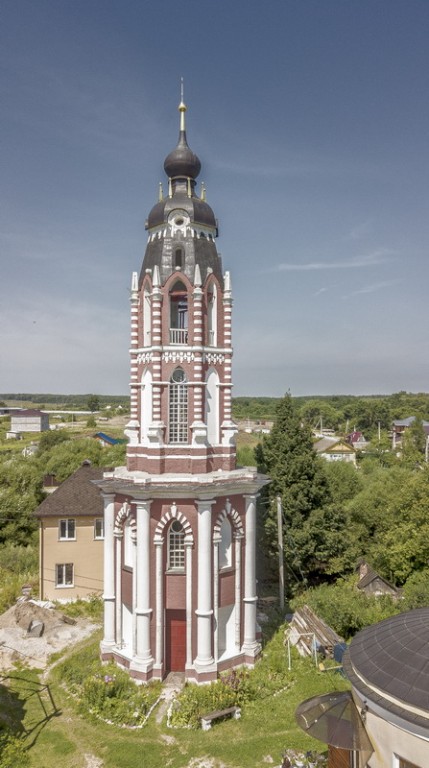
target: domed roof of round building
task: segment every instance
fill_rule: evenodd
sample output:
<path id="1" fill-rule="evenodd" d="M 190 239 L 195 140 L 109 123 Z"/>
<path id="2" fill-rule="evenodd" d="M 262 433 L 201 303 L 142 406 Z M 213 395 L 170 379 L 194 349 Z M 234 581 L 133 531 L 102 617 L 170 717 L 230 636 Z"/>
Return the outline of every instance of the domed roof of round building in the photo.
<path id="1" fill-rule="evenodd" d="M 383 708 L 395 711 L 408 720 L 412 719 L 429 718 L 429 608 L 422 608 L 396 615 L 364 629 L 355 636 L 344 658 L 344 669 L 353 686 L 371 700 L 377 700 Z"/>

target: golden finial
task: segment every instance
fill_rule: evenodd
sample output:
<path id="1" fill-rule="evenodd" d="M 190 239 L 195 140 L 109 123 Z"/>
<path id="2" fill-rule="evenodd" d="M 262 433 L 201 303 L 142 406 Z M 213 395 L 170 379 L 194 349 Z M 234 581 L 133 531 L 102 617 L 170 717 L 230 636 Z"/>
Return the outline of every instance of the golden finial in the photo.
<path id="1" fill-rule="evenodd" d="M 185 124 L 185 118 L 186 106 L 184 102 L 184 81 L 182 76 L 181 79 L 181 100 L 178 108 L 180 113 L 180 131 L 184 133 L 186 129 Z"/>

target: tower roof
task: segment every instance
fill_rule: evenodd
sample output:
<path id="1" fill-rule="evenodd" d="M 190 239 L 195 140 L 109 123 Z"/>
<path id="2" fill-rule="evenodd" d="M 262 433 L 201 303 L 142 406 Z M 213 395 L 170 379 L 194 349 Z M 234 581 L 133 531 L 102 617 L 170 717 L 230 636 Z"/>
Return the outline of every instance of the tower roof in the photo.
<path id="1" fill-rule="evenodd" d="M 198 157 L 190 148 L 187 142 L 185 120 L 186 106 L 183 100 L 183 91 L 182 96 L 178 109 L 180 113 L 180 126 L 179 137 L 177 145 L 167 156 L 164 162 L 164 168 L 166 173 L 169 178 L 188 178 L 195 180 L 200 172 L 201 168 L 201 163 Z"/>

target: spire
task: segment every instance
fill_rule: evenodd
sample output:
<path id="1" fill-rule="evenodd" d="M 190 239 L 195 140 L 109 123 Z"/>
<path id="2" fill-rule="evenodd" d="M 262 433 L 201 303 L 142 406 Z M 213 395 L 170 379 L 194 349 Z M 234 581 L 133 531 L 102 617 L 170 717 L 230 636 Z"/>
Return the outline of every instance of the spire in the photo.
<path id="1" fill-rule="evenodd" d="M 191 150 L 187 142 L 185 116 L 187 109 L 184 100 L 184 93 L 183 78 L 181 78 L 181 99 L 178 108 L 180 114 L 179 135 L 178 143 L 175 149 L 165 158 L 164 167 L 166 173 L 169 178 L 181 178 L 195 180 L 201 169 L 201 164 L 199 158 Z"/>
<path id="2" fill-rule="evenodd" d="M 181 78 L 181 98 L 180 103 L 178 109 L 180 113 L 180 133 L 185 133 L 186 131 L 185 119 L 185 115 L 187 108 L 184 102 L 184 81 L 182 76 Z"/>

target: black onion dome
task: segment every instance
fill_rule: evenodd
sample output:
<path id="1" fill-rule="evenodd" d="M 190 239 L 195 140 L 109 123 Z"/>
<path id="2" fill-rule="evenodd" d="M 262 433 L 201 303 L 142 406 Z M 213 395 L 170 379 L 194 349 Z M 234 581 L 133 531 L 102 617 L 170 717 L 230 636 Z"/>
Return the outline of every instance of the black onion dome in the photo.
<path id="1" fill-rule="evenodd" d="M 151 229 L 162 224 L 167 221 L 169 213 L 176 208 L 180 208 L 187 211 L 193 224 L 207 226 L 216 228 L 217 224 L 213 210 L 208 203 L 195 196 L 189 197 L 185 194 L 181 193 L 176 193 L 170 198 L 168 197 L 154 205 L 148 216 L 147 223 L 147 229 Z"/>
<path id="2" fill-rule="evenodd" d="M 186 138 L 186 132 L 181 130 L 179 136 L 179 140 L 176 148 L 169 153 L 164 162 L 164 170 L 169 178 L 175 178 L 180 177 L 196 179 L 201 169 L 201 163 L 198 157 L 189 147 Z"/>

